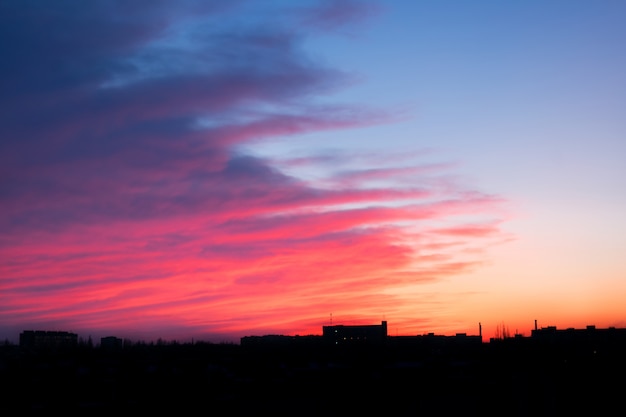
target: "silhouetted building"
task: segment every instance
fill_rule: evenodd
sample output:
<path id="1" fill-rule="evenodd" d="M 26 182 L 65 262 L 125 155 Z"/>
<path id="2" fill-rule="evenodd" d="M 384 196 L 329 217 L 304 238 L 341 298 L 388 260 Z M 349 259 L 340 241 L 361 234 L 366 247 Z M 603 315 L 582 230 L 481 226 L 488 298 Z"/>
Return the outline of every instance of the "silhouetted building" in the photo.
<path id="1" fill-rule="evenodd" d="M 612 327 L 601 329 L 590 325 L 583 329 L 568 328 L 566 329 L 559 329 L 555 326 L 550 326 L 538 329 L 534 329 L 531 333 L 531 338 L 538 343 L 545 345 L 558 346 L 596 347 L 603 346 L 607 346 L 614 347 L 619 346 L 623 347 L 626 346 L 626 329 Z"/>
<path id="2" fill-rule="evenodd" d="M 123 346 L 123 339 L 112 336 L 107 336 L 109 337 L 102 337 L 100 343 L 100 347 L 104 349 L 121 349 Z"/>
<path id="3" fill-rule="evenodd" d="M 458 333 L 454 336 L 438 335 L 430 333 L 424 335 L 406 336 L 389 336 L 387 344 L 390 348 L 403 349 L 408 349 L 417 356 L 429 356 L 434 354 L 453 353 L 476 353 L 481 349 L 483 344 L 481 335 L 468 335 L 465 333 Z"/>
<path id="4" fill-rule="evenodd" d="M 78 335 L 73 333 L 62 331 L 36 331 L 31 330 L 27 331 L 23 331 L 20 335 L 20 346 L 30 348 L 56 348 L 73 347 L 78 344 Z"/>
<path id="5" fill-rule="evenodd" d="M 337 325 L 323 326 L 323 336 L 326 341 L 337 345 L 352 344 L 380 344 L 385 342 L 387 338 L 387 321 L 382 321 L 380 325 Z"/>

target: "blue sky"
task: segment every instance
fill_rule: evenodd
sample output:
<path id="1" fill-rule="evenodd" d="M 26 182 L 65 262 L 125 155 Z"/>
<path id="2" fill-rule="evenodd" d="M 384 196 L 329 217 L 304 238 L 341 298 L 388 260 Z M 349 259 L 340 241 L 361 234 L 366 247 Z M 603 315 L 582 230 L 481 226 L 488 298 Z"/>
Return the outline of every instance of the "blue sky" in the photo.
<path id="1" fill-rule="evenodd" d="M 376 12 L 358 26 L 308 40 L 307 45 L 328 62 L 352 75 L 356 83 L 334 95 L 340 100 L 377 106 L 399 116 L 397 121 L 372 127 L 335 132 L 329 141 L 324 133 L 313 137 L 315 143 L 337 148 L 394 150 L 400 153 L 422 150 L 421 157 L 433 163 L 451 163 L 458 178 L 507 199 L 510 216 L 502 228 L 512 233 L 513 241 L 492 252 L 491 274 L 502 273 L 501 282 L 493 286 L 493 298 L 525 299 L 512 303 L 551 320 L 579 326 L 586 319 L 576 314 L 579 305 L 600 305 L 602 288 L 623 293 L 622 253 L 626 247 L 626 220 L 623 215 L 626 204 L 625 121 L 622 110 L 626 107 L 626 51 L 623 46 L 626 30 L 621 23 L 626 7 L 622 2 L 551 1 L 529 2 L 390 1 L 379 4 Z M 599 313 L 604 324 L 622 322 L 624 312 L 610 302 L 617 317 L 611 319 Z M 580 309 L 589 314 L 588 321 L 596 320 L 591 307 Z M 283 144 L 269 148 L 271 153 L 278 152 Z M 562 307 L 560 297 L 574 304 Z M 537 306 L 531 298 L 544 299 Z M 299 142 L 295 147 L 309 146 Z"/>

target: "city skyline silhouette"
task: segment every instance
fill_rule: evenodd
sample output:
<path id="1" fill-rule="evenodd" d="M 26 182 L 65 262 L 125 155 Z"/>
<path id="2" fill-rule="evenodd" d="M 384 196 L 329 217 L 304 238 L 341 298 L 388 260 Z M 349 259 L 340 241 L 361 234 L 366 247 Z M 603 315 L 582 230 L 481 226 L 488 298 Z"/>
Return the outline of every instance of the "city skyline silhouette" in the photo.
<path id="1" fill-rule="evenodd" d="M 296 336 L 265 335 L 245 337 L 240 345 L 202 342 L 178 343 L 173 341 L 129 342 L 107 336 L 98 344 L 81 341 L 71 332 L 45 332 L 23 331 L 19 346 L 6 344 L 0 345 L 0 376 L 7 382 L 0 410 L 30 412 L 120 411 L 131 412 L 197 412 L 207 408 L 227 409 L 234 415 L 271 412 L 276 415 L 340 415 L 380 410 L 395 415 L 418 415 L 434 413 L 476 415 L 550 415 L 575 412 L 608 413 L 620 405 L 626 367 L 626 329 L 600 329 L 590 325 L 583 329 L 535 328 L 531 337 L 513 336 L 483 342 L 479 335 L 442 336 L 431 334 L 411 336 L 387 336 L 387 323 L 359 326 L 330 325 L 324 327 L 322 335 Z M 478 401 L 482 394 L 489 396 L 489 401 Z"/>
<path id="2" fill-rule="evenodd" d="M 379 344 L 391 339 L 402 340 L 411 340 L 433 338 L 452 340 L 463 340 L 484 344 L 493 342 L 497 343 L 503 340 L 516 339 L 560 338 L 565 341 L 574 342 L 595 337 L 613 338 L 617 341 L 621 340 L 621 334 L 626 334 L 626 328 L 618 328 L 611 326 L 607 328 L 599 328 L 594 325 L 588 325 L 583 328 L 560 328 L 552 325 L 540 327 L 536 319 L 529 335 L 518 331 L 511 333 L 506 323 L 501 324 L 493 337 L 484 340 L 482 332 L 482 322 L 477 324 L 478 332 L 474 334 L 465 332 L 460 332 L 453 335 L 437 334 L 433 332 L 411 335 L 395 335 L 389 334 L 388 321 L 382 320 L 380 324 L 362 324 L 354 325 L 338 323 L 323 325 L 321 331 L 317 333 L 300 335 L 278 334 L 274 333 L 264 334 L 249 334 L 241 337 L 240 341 L 222 341 L 218 343 L 237 344 L 245 344 L 266 343 L 271 346 L 274 342 L 279 344 L 300 339 L 304 344 L 308 340 L 333 340 L 330 344 L 353 343 L 366 343 Z M 126 343 L 153 344 L 183 344 L 194 343 L 194 338 L 190 341 L 160 338 L 148 340 L 133 338 L 124 338 L 111 334 L 99 338 L 100 343 L 96 343 L 90 333 L 87 338 L 71 331 L 63 330 L 38 330 L 30 329 L 19 332 L 18 344 L 6 339 L 4 345 L 13 345 L 17 344 L 22 347 L 69 347 L 88 344 L 92 346 L 102 344 L 122 345 Z M 197 343 L 216 343 L 209 337 L 196 339 Z"/>

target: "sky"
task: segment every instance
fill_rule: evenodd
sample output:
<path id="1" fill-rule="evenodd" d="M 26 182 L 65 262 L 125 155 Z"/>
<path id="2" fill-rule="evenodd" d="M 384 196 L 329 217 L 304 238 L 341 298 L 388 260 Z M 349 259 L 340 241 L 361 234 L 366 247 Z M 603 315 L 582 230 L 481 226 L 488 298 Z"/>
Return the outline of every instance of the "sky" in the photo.
<path id="1" fill-rule="evenodd" d="M 273 1 L 58 1 L 0 0 L 0 339 L 16 342 L 22 330 L 62 330 L 97 339 L 109 335 L 135 340 L 238 342 L 242 336 L 273 334 L 294 335 L 322 334 L 322 326 L 388 323 L 389 335 L 480 333 L 486 341 L 502 329 L 529 336 L 536 319 L 539 327 L 626 327 L 626 52 L 626 2 L 565 0 L 511 2 L 489 1 Z"/>

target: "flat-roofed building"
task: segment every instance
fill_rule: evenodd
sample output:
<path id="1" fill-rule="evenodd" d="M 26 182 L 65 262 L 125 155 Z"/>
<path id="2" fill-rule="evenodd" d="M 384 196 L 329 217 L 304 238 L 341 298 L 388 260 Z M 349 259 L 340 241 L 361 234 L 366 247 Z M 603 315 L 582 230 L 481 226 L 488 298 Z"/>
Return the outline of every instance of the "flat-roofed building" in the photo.
<path id="1" fill-rule="evenodd" d="M 123 340 L 120 338 L 112 336 L 108 336 L 106 337 L 102 337 L 100 341 L 100 347 L 104 349 L 121 349 L 123 346 Z"/>
<path id="2" fill-rule="evenodd" d="M 323 336 L 326 341 L 331 342 L 337 345 L 352 344 L 380 344 L 385 342 L 387 338 L 387 321 L 382 321 L 380 325 L 337 325 L 323 326 Z"/>
<path id="3" fill-rule="evenodd" d="M 78 345 L 78 335 L 74 333 L 63 331 L 28 330 L 22 332 L 20 335 L 20 346 L 30 348 L 50 348 L 73 347 Z"/>

